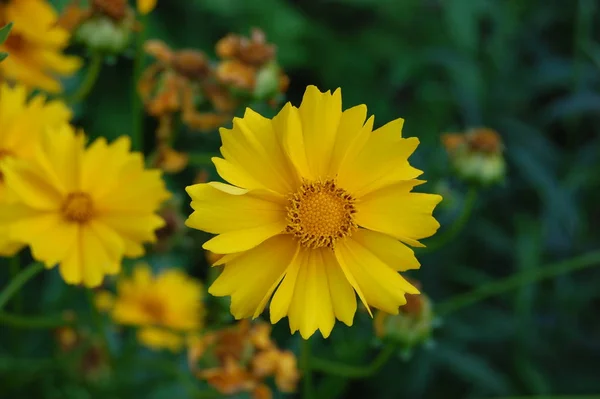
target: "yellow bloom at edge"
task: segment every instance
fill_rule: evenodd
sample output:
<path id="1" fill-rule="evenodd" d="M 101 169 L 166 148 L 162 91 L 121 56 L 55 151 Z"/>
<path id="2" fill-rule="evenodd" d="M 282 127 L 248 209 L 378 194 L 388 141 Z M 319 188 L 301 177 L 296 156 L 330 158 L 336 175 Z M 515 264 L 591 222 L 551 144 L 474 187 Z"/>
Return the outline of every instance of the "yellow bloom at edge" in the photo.
<path id="1" fill-rule="evenodd" d="M 137 0 L 137 7 L 140 14 L 145 15 L 151 12 L 156 7 L 157 1 L 158 0 Z"/>
<path id="2" fill-rule="evenodd" d="M 154 277 L 149 266 L 144 264 L 138 264 L 135 268 L 132 276 L 120 279 L 117 289 L 117 293 L 111 315 L 115 322 L 121 324 L 142 327 L 138 332 L 138 339 L 146 346 L 156 349 L 166 348 L 175 351 L 180 350 L 186 342 L 183 335 L 198 331 L 201 327 L 203 310 L 202 301 L 202 286 L 200 282 L 190 277 L 180 270 L 174 269 L 165 270 Z"/>
<path id="3" fill-rule="evenodd" d="M 364 104 L 342 111 L 341 91 L 322 93 L 314 86 L 308 86 L 299 109 L 288 103 L 271 121 L 248 108 L 243 118 L 234 118 L 232 129 L 221 129 L 223 158 L 213 158 L 217 171 L 229 184 L 214 182 L 186 187 L 194 210 L 186 225 L 218 235 L 204 244 L 205 249 L 224 256 L 214 264 L 226 266 L 208 292 L 217 296 L 231 296 L 231 311 L 235 318 L 257 317 L 264 310 L 270 298 L 270 319 L 274 324 L 287 315 L 292 333 L 299 330 L 302 337 L 309 338 L 318 328 L 324 337 L 328 337 L 337 319 L 351 326 L 357 308 L 356 293 L 370 312 L 370 306 L 397 315 L 399 306 L 406 303 L 405 293 L 418 295 L 419 291 L 397 272 L 421 267 L 409 246 L 423 246 L 418 240 L 433 235 L 440 225 L 431 214 L 442 198 L 438 195 L 412 192 L 423 181 L 415 180 L 422 172 L 409 165 L 408 159 L 419 143 L 418 138 L 401 138 L 402 119 L 394 120 L 373 132 L 373 116 L 366 120 L 367 110 Z"/>
<path id="4" fill-rule="evenodd" d="M 3 162 L 9 158 L 28 159 L 32 154 L 32 150 L 39 139 L 40 134 L 44 129 L 56 127 L 68 121 L 72 115 L 68 107 L 60 101 L 46 101 L 44 97 L 39 95 L 28 100 L 28 93 L 24 86 L 19 85 L 12 87 L 3 82 L 0 86 L 0 205 L 5 199 L 4 179 L 2 169 Z M 0 255 L 10 256 L 17 252 L 22 245 L 8 240 L 6 236 L 7 232 L 5 224 L 0 224 Z"/>
<path id="5" fill-rule="evenodd" d="M 65 55 L 61 52 L 69 44 L 70 33 L 57 25 L 58 15 L 48 2 L 44 0 L 11 0 L 0 3 L 0 25 L 13 21 L 13 27 L 5 43 L 0 45 L 0 51 L 8 52 L 10 56 L 0 64 L 0 70 L 3 77 L 9 80 L 20 82 L 31 88 L 38 88 L 53 93 L 63 91 L 57 76 L 70 76 L 80 68 L 82 62 L 78 57 Z"/>
<path id="6" fill-rule="evenodd" d="M 161 203 L 170 196 L 158 170 L 145 170 L 142 155 L 130 152 L 130 138 L 123 136 L 109 145 L 104 138 L 98 139 L 86 149 L 83 134 L 77 134 L 71 126 L 66 124 L 55 130 L 48 130 L 43 133 L 31 159 L 26 161 L 9 159 L 4 162 L 3 169 L 7 201 L 11 203 L 0 207 L 0 224 L 7 228 L 6 239 L 29 245 L 33 257 L 50 268 L 58 264 L 61 276 L 69 284 L 83 284 L 89 287 L 99 286 L 106 274 L 117 274 L 120 270 L 123 257 L 138 257 L 144 254 L 143 243 L 156 241 L 155 230 L 163 226 L 165 222 L 156 213 Z"/>

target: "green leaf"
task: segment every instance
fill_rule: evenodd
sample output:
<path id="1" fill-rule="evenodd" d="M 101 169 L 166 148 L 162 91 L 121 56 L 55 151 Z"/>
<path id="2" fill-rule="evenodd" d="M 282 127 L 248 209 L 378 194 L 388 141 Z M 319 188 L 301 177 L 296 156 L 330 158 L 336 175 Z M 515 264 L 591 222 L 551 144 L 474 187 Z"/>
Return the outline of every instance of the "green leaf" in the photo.
<path id="1" fill-rule="evenodd" d="M 9 22 L 8 24 L 1 28 L 0 29 L 0 44 L 4 43 L 6 40 L 11 30 L 13 25 L 12 22 Z"/>

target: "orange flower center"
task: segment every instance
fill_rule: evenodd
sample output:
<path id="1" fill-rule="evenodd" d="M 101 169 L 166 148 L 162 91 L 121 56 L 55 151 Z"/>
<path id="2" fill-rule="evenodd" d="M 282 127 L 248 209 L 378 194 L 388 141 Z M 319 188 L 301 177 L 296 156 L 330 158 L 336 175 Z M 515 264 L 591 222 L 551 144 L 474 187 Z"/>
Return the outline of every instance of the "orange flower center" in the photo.
<path id="1" fill-rule="evenodd" d="M 75 192 L 69 194 L 63 204 L 61 210 L 64 216 L 68 221 L 80 223 L 84 223 L 91 219 L 94 214 L 93 201 L 89 194 L 81 192 Z"/>
<path id="2" fill-rule="evenodd" d="M 164 304 L 159 300 L 153 297 L 149 297 L 144 300 L 141 305 L 144 311 L 153 321 L 157 323 L 161 323 L 165 318 L 166 310 Z"/>
<path id="3" fill-rule="evenodd" d="M 333 180 L 303 183 L 298 191 L 290 196 L 287 211 L 288 226 L 285 231 L 297 237 L 303 246 L 314 249 L 326 246 L 334 248 L 336 240 L 350 235 L 358 228 L 354 221 L 355 205 L 355 199 L 343 189 L 337 187 Z"/>

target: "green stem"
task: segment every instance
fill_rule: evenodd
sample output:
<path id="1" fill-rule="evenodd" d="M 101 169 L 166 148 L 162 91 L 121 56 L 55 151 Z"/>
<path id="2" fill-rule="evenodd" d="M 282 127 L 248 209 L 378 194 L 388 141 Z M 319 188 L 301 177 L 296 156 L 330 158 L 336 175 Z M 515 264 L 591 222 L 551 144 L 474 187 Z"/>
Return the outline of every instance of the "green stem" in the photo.
<path id="1" fill-rule="evenodd" d="M 20 268 L 20 259 L 18 253 L 9 259 L 9 268 L 11 279 L 13 279 L 18 275 Z M 13 308 L 15 312 L 20 313 L 22 310 L 22 297 L 18 291 L 14 296 L 13 303 L 14 307 Z"/>
<path id="2" fill-rule="evenodd" d="M 197 167 L 212 167 L 213 165 L 212 158 L 216 156 L 215 154 L 205 153 L 188 153 L 188 161 L 190 165 Z"/>
<path id="3" fill-rule="evenodd" d="M 96 83 L 98 79 L 102 66 L 103 60 L 103 56 L 99 53 L 93 53 L 89 64 L 87 70 L 86 75 L 82 81 L 79 87 L 71 94 L 67 100 L 69 104 L 77 103 L 82 101 L 89 95 Z"/>
<path id="4" fill-rule="evenodd" d="M 132 112 L 132 128 L 131 132 L 132 142 L 132 149 L 143 152 L 144 143 L 143 142 L 143 128 L 144 116 L 143 105 L 137 91 L 137 85 L 143 71 L 144 63 L 144 51 L 143 47 L 147 30 L 147 16 L 141 16 L 141 22 L 140 20 L 141 29 L 138 33 L 136 38 L 133 71 L 133 82 L 131 102 Z"/>
<path id="5" fill-rule="evenodd" d="M 108 357 L 109 363 L 111 362 L 112 354 L 111 348 L 108 339 L 104 321 L 103 316 L 99 311 L 95 305 L 94 291 L 90 289 L 86 289 L 86 295 L 87 295 L 90 308 L 90 311 L 92 315 L 92 321 L 97 333 L 101 338 L 106 351 Z"/>
<path id="6" fill-rule="evenodd" d="M 313 357 L 311 360 L 311 368 L 325 373 L 342 377 L 355 378 L 367 378 L 375 374 L 391 357 L 395 352 L 396 348 L 394 344 L 390 344 L 385 347 L 382 350 L 370 364 L 366 366 L 355 366 L 328 360 Z"/>
<path id="7" fill-rule="evenodd" d="M 70 321 L 66 319 L 61 315 L 49 316 L 28 316 L 9 314 L 11 313 L 0 312 L 0 325 L 6 325 L 14 328 L 33 329 L 57 328 L 63 326 L 71 325 L 75 321 Z"/>
<path id="8" fill-rule="evenodd" d="M 302 339 L 301 350 L 301 364 L 303 376 L 303 388 L 302 395 L 304 399 L 309 399 L 313 397 L 312 375 L 311 370 L 311 354 L 310 339 Z"/>
<path id="9" fill-rule="evenodd" d="M 419 252 L 424 253 L 433 252 L 443 247 L 452 241 L 456 237 L 457 237 L 466 225 L 473 211 L 477 198 L 477 189 L 471 185 L 466 195 L 461 213 L 455 220 L 451 226 L 437 236 L 437 239 L 429 243 L 426 248 L 419 249 Z"/>
<path id="10" fill-rule="evenodd" d="M 446 316 L 451 313 L 490 297 L 504 293 L 533 282 L 554 277 L 600 264 L 600 250 L 598 250 L 570 259 L 553 263 L 542 267 L 515 274 L 505 278 L 482 286 L 464 294 L 458 295 L 443 302 L 436 306 L 436 313 L 441 316 Z"/>
<path id="11" fill-rule="evenodd" d="M 0 310 L 2 310 L 6 304 L 19 290 L 24 284 L 44 269 L 44 265 L 42 263 L 34 262 L 21 271 L 15 277 L 11 279 L 7 286 L 0 292 Z"/>

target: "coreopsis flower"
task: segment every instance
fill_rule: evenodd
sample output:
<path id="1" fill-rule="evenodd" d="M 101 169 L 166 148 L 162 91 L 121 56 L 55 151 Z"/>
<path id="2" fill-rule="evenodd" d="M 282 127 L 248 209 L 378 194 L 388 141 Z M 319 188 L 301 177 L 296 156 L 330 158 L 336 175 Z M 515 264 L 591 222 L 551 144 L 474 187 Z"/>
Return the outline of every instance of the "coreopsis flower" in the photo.
<path id="1" fill-rule="evenodd" d="M 246 321 L 242 321 L 233 326 L 211 332 L 192 340 L 188 356 L 189 363 L 192 370 L 199 379 L 205 380 L 222 394 L 227 395 L 237 394 L 243 392 L 251 392 L 253 398 L 271 398 L 271 391 L 265 383 L 265 378 L 274 377 L 277 388 L 283 392 L 293 392 L 300 377 L 295 356 L 292 352 L 280 350 L 270 337 L 271 329 L 267 323 L 259 323 L 252 325 Z"/>
<path id="2" fill-rule="evenodd" d="M 5 185 L 3 171 L 3 165 L 9 159 L 16 159 L 29 160 L 33 155 L 34 149 L 44 129 L 57 127 L 67 122 L 71 117 L 71 111 L 65 104 L 59 101 L 46 101 L 44 96 L 38 95 L 28 99 L 27 89 L 21 85 L 11 86 L 6 83 L 1 83 L 0 89 L 0 203 L 5 203 Z M 0 224 L 0 255 L 11 256 L 23 246 L 18 242 L 13 241 L 7 238 L 8 233 L 6 224 Z M 6 211 L 0 210 L 0 214 Z"/>
<path id="3" fill-rule="evenodd" d="M 503 144 L 500 135 L 494 130 L 487 128 L 470 129 L 464 133 L 447 133 L 442 136 L 442 142 L 448 153 L 453 166 L 460 177 L 471 182 L 484 185 L 488 185 L 501 181 L 504 177 L 506 173 L 506 166 L 503 154 Z"/>
<path id="4" fill-rule="evenodd" d="M 224 255 L 215 265 L 225 264 L 224 270 L 208 291 L 215 296 L 231 296 L 231 311 L 235 318 L 258 317 L 271 297 L 270 317 L 273 324 L 287 315 L 292 333 L 298 330 L 305 339 L 319 329 L 325 338 L 330 334 L 336 319 L 351 326 L 357 307 L 355 292 L 369 311 L 371 306 L 393 314 L 406 302 L 405 293 L 415 294 L 419 292 L 397 272 L 421 267 L 409 246 L 422 246 L 419 240 L 435 233 L 440 225 L 431 214 L 441 196 L 414 192 L 414 188 L 424 182 L 414 179 L 422 173 L 408 164 L 408 159 L 419 143 L 418 138 L 401 138 L 402 118 L 373 131 L 373 117 L 366 120 L 366 106 L 360 105 L 342 112 L 341 91 L 322 93 L 314 86 L 308 86 L 299 109 L 288 103 L 272 121 L 247 108 L 244 117 L 234 119 L 232 129 L 221 129 L 223 158 L 213 158 L 217 171 L 228 184 L 214 182 L 186 187 L 194 211 L 186 222 L 188 226 L 215 234 L 202 248 Z"/>
<path id="5" fill-rule="evenodd" d="M 57 127 L 69 121 L 72 115 L 70 110 L 63 102 L 56 100 L 47 102 L 44 95 L 37 95 L 29 99 L 27 89 L 21 85 L 12 86 L 6 83 L 0 83 L 0 124 L 1 128 L 0 133 L 0 202 L 4 196 L 4 184 L 1 166 L 3 161 L 9 158 L 28 159 L 33 155 L 33 149 L 44 129 Z"/>
<path id="6" fill-rule="evenodd" d="M 0 225 L 6 229 L 6 233 L 1 239 L 30 246 L 33 257 L 50 269 L 58 264 L 61 276 L 68 284 L 82 284 L 88 287 L 99 286 L 104 276 L 119 273 L 123 257 L 138 257 L 144 254 L 143 244 L 155 241 L 155 230 L 165 225 L 163 219 L 156 214 L 162 202 L 170 196 L 158 170 L 145 170 L 141 154 L 130 152 L 130 138 L 123 136 L 108 145 L 104 138 L 97 139 L 86 149 L 84 135 L 66 124 L 57 129 L 43 132 L 31 158 L 27 160 L 7 159 L 3 165 L 7 203 L 0 208 Z"/>
<path id="7" fill-rule="evenodd" d="M 158 0 L 137 0 L 137 7 L 140 14 L 145 15 L 151 12 L 156 7 L 157 1 Z"/>
<path id="8" fill-rule="evenodd" d="M 119 324 L 138 327 L 138 340 L 146 346 L 155 349 L 168 349 L 174 352 L 179 351 L 185 343 L 190 334 L 196 333 L 202 326 L 203 309 L 202 298 L 202 284 L 197 280 L 190 277 L 182 271 L 177 269 L 168 269 L 154 276 L 149 266 L 145 264 L 137 264 L 131 277 L 123 277 L 118 281 L 117 292 L 108 311 L 112 319 Z M 101 302 L 107 302 L 104 297 Z"/>
<path id="9" fill-rule="evenodd" d="M 46 0 L 9 0 L 0 3 L 0 26 L 11 20 L 14 24 L 12 30 L 6 42 L 0 45 L 0 51 L 6 51 L 11 55 L 0 65 L 0 72 L 8 80 L 20 82 L 31 88 L 38 88 L 53 93 L 62 92 L 62 87 L 58 77 L 63 76 L 69 76 L 76 72 L 81 66 L 81 60 L 77 57 L 64 55 L 63 50 L 68 45 L 70 37 L 69 32 L 58 25 L 58 15 Z"/>

